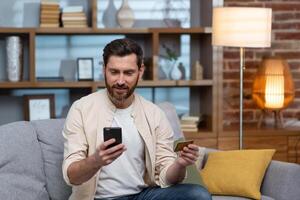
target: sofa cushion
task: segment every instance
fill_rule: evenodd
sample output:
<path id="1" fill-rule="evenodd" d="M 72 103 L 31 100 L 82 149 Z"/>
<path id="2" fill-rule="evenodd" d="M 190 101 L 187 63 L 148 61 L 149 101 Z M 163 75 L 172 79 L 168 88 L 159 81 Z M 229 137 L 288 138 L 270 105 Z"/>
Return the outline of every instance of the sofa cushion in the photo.
<path id="1" fill-rule="evenodd" d="M 212 196 L 212 200 L 250 200 L 252 199 L 241 197 L 225 196 Z M 261 198 L 261 200 L 276 200 L 272 198 L 267 196 L 262 195 Z"/>
<path id="2" fill-rule="evenodd" d="M 45 200 L 49 199 L 46 189 L 45 176 L 44 172 L 42 155 L 35 131 L 29 122 L 14 122 L 0 127 L 0 193 L 1 199 L 10 200 L 22 199 L 31 200 L 38 200 L 42 199 Z"/>
<path id="3" fill-rule="evenodd" d="M 176 140 L 184 137 L 182 131 L 181 132 L 180 122 L 176 112 L 176 109 L 173 104 L 172 104 L 168 102 L 162 102 L 157 104 L 164 112 L 171 126 L 174 133 L 174 140 Z"/>
<path id="4" fill-rule="evenodd" d="M 202 177 L 204 182 L 208 189 L 212 194 L 221 195 L 225 195 L 240 196 L 255 199 L 261 199 L 260 187 L 266 170 L 271 160 L 275 150 L 235 150 L 233 151 L 225 151 L 213 152 L 209 153 L 208 159 L 206 164 L 204 168 L 201 172 Z"/>
<path id="5" fill-rule="evenodd" d="M 71 193 L 71 187 L 67 186 L 63 179 L 62 171 L 63 153 L 64 149 L 62 131 L 65 119 L 52 119 L 50 120 L 44 120 L 32 121 L 32 125 L 35 127 L 41 147 L 44 160 L 44 166 L 46 177 L 46 185 L 50 198 L 54 200 L 67 200 Z"/>
<path id="6" fill-rule="evenodd" d="M 291 163 L 278 161 L 273 160 L 270 164 L 266 173 L 264 179 L 261 190 L 263 194 L 276 198 L 276 200 L 296 199 L 300 199 L 300 165 L 295 163 Z"/>

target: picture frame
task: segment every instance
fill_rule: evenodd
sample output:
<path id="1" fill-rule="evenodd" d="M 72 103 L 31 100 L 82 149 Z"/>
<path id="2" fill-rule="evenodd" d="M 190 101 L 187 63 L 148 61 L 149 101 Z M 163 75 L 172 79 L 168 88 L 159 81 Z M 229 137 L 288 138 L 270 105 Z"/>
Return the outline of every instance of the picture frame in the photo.
<path id="1" fill-rule="evenodd" d="M 39 120 L 46 119 L 55 118 L 55 109 L 54 94 L 44 94 L 42 95 L 24 95 L 24 119 L 27 121 Z"/>
<path id="2" fill-rule="evenodd" d="M 77 58 L 77 80 L 80 81 L 92 81 L 94 78 L 94 69 L 93 58 Z"/>

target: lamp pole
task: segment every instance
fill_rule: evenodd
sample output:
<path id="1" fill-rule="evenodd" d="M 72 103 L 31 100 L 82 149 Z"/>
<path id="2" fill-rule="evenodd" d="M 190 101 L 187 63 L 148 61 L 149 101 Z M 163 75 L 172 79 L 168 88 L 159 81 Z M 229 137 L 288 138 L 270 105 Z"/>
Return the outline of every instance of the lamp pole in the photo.
<path id="1" fill-rule="evenodd" d="M 240 100 L 239 104 L 240 103 L 239 122 L 239 149 L 243 149 L 243 73 L 245 68 L 244 65 L 244 48 L 242 47 L 240 47 Z"/>

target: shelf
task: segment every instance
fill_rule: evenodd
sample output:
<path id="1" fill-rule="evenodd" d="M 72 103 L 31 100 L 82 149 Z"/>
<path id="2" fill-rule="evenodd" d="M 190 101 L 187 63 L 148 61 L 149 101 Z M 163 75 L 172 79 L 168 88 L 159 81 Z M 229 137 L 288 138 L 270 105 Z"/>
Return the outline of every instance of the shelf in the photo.
<path id="1" fill-rule="evenodd" d="M 138 87 L 176 87 L 176 81 L 174 80 L 155 80 L 157 81 L 149 80 L 142 80 L 141 82 L 140 80 L 137 86 Z M 97 87 L 105 87 L 105 85 L 104 81 L 99 81 L 95 83 Z"/>
<path id="2" fill-rule="evenodd" d="M 104 28 L 93 28 L 89 27 L 85 28 L 62 28 L 64 27 L 56 28 L 17 28 L 14 27 L 10 28 L 0 28 L 0 34 L 18 33 L 22 34 L 28 34 L 32 32 L 38 34 L 52 35 L 53 34 L 57 35 L 58 34 L 68 35 L 85 34 L 150 34 L 154 33 L 169 34 L 192 34 L 211 33 L 211 27 L 204 27 L 182 28 Z"/>
<path id="3" fill-rule="evenodd" d="M 21 88 L 90 88 L 92 87 L 94 83 L 92 82 L 87 81 L 85 82 L 33 82 L 26 81 L 22 82 L 0 82 L 0 87 L 1 89 L 6 88 L 14 89 Z"/>
<path id="4" fill-rule="evenodd" d="M 211 33 L 211 27 L 195 27 L 191 28 L 150 28 L 150 31 L 166 34 L 192 34 L 207 33 Z"/>
<path id="5" fill-rule="evenodd" d="M 153 33 L 147 28 L 104 28 L 106 29 L 102 28 L 104 29 L 95 29 L 94 31 L 98 33 L 113 34 L 148 34 Z"/>
<path id="6" fill-rule="evenodd" d="M 94 83 L 90 81 L 82 81 L 78 82 L 70 81 L 68 82 L 35 82 L 33 83 L 33 87 L 42 88 L 90 88 L 92 87 Z"/>
<path id="7" fill-rule="evenodd" d="M 154 81 L 150 80 L 149 81 L 147 80 L 143 80 L 145 81 L 140 81 L 138 85 L 138 87 L 172 87 L 176 86 L 176 81 L 172 80 L 158 80 Z"/>
<path id="8" fill-rule="evenodd" d="M 33 28 L 22 28 L 10 27 L 12 28 L 8 27 L 4 27 L 6 28 L 0 28 L 0 34 L 4 34 L 2 33 L 7 34 L 5 33 L 9 34 L 13 33 L 13 34 L 17 33 L 18 34 L 29 34 L 30 32 L 34 32 L 35 29 Z"/>
<path id="9" fill-rule="evenodd" d="M 213 81 L 210 79 L 205 79 L 203 80 L 178 80 L 176 83 L 177 86 L 188 86 L 186 87 L 193 86 L 211 86 L 213 85 Z"/>
<path id="10" fill-rule="evenodd" d="M 41 81 L 33 82 L 27 81 L 24 81 L 20 82 L 0 82 L 0 88 L 12 88 L 10 89 L 17 88 L 80 88 L 97 87 L 101 88 L 106 86 L 104 81 L 70 81 L 66 82 L 58 81 Z M 182 80 L 178 81 L 172 80 L 143 80 L 138 83 L 138 87 L 174 87 L 178 86 L 182 87 L 187 86 L 185 87 L 196 86 L 212 86 L 212 80 Z"/>
<path id="11" fill-rule="evenodd" d="M 113 28 L 107 29 L 102 29 L 84 28 L 38 28 L 34 31 L 38 34 L 43 34 L 47 35 L 56 34 L 54 35 L 61 34 L 73 35 L 80 34 L 90 34 L 88 35 L 95 34 L 148 34 L 152 33 L 147 28 L 129 29 Z"/>
<path id="12" fill-rule="evenodd" d="M 18 88 L 29 88 L 29 87 L 31 88 L 32 87 L 32 83 L 28 81 L 23 81 L 21 82 L 0 82 L 0 88 L 3 89 L 9 88 L 13 89 Z"/>

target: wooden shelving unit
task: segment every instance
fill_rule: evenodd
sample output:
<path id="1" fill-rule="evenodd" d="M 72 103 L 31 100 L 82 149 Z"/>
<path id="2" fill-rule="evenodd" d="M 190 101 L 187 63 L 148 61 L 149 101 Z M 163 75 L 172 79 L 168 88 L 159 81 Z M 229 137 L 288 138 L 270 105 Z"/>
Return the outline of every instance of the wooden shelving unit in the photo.
<path id="1" fill-rule="evenodd" d="M 197 133 L 186 133 L 186 137 L 197 139 L 197 143 L 205 145 L 202 141 L 206 138 L 214 142 L 209 142 L 209 147 L 217 147 L 217 131 L 218 127 L 217 104 L 218 87 L 217 70 L 221 67 L 214 64 L 215 55 L 221 53 L 220 51 L 216 52 L 211 45 L 211 19 L 203 21 L 199 26 L 188 28 L 97 28 L 97 0 L 91 0 L 89 9 L 92 13 L 89 13 L 91 21 L 88 28 L 12 28 L 8 27 L 4 28 L 0 28 L 0 39 L 10 35 L 20 35 L 28 44 L 28 61 L 27 78 L 17 83 L 4 81 L 0 82 L 0 90 L 6 95 L 15 90 L 24 89 L 66 89 L 70 91 L 70 95 L 75 93 L 74 97 L 70 97 L 71 101 L 79 97 L 98 90 L 100 88 L 105 87 L 105 81 L 41 81 L 37 80 L 36 75 L 37 68 L 36 63 L 37 60 L 36 55 L 36 41 L 37 37 L 50 36 L 50 37 L 58 35 L 63 36 L 72 36 L 81 35 L 85 36 L 94 35 L 100 36 L 115 35 L 123 35 L 129 38 L 145 41 L 147 46 L 144 46 L 146 56 L 151 58 L 151 63 L 148 67 L 148 75 L 146 79 L 139 82 L 138 87 L 143 88 L 175 88 L 186 87 L 190 88 L 190 108 L 192 116 L 203 112 L 207 118 L 205 127 Z M 171 42 L 179 43 L 181 35 L 189 35 L 191 39 L 191 53 L 190 59 L 191 67 L 197 59 L 203 64 L 204 70 L 204 80 L 159 80 L 159 59 L 162 49 L 163 42 Z M 211 9 L 206 11 L 210 16 L 212 11 L 212 1 L 208 0 L 202 0 L 199 4 L 199 10 L 201 10 L 201 4 L 205 5 Z"/>

